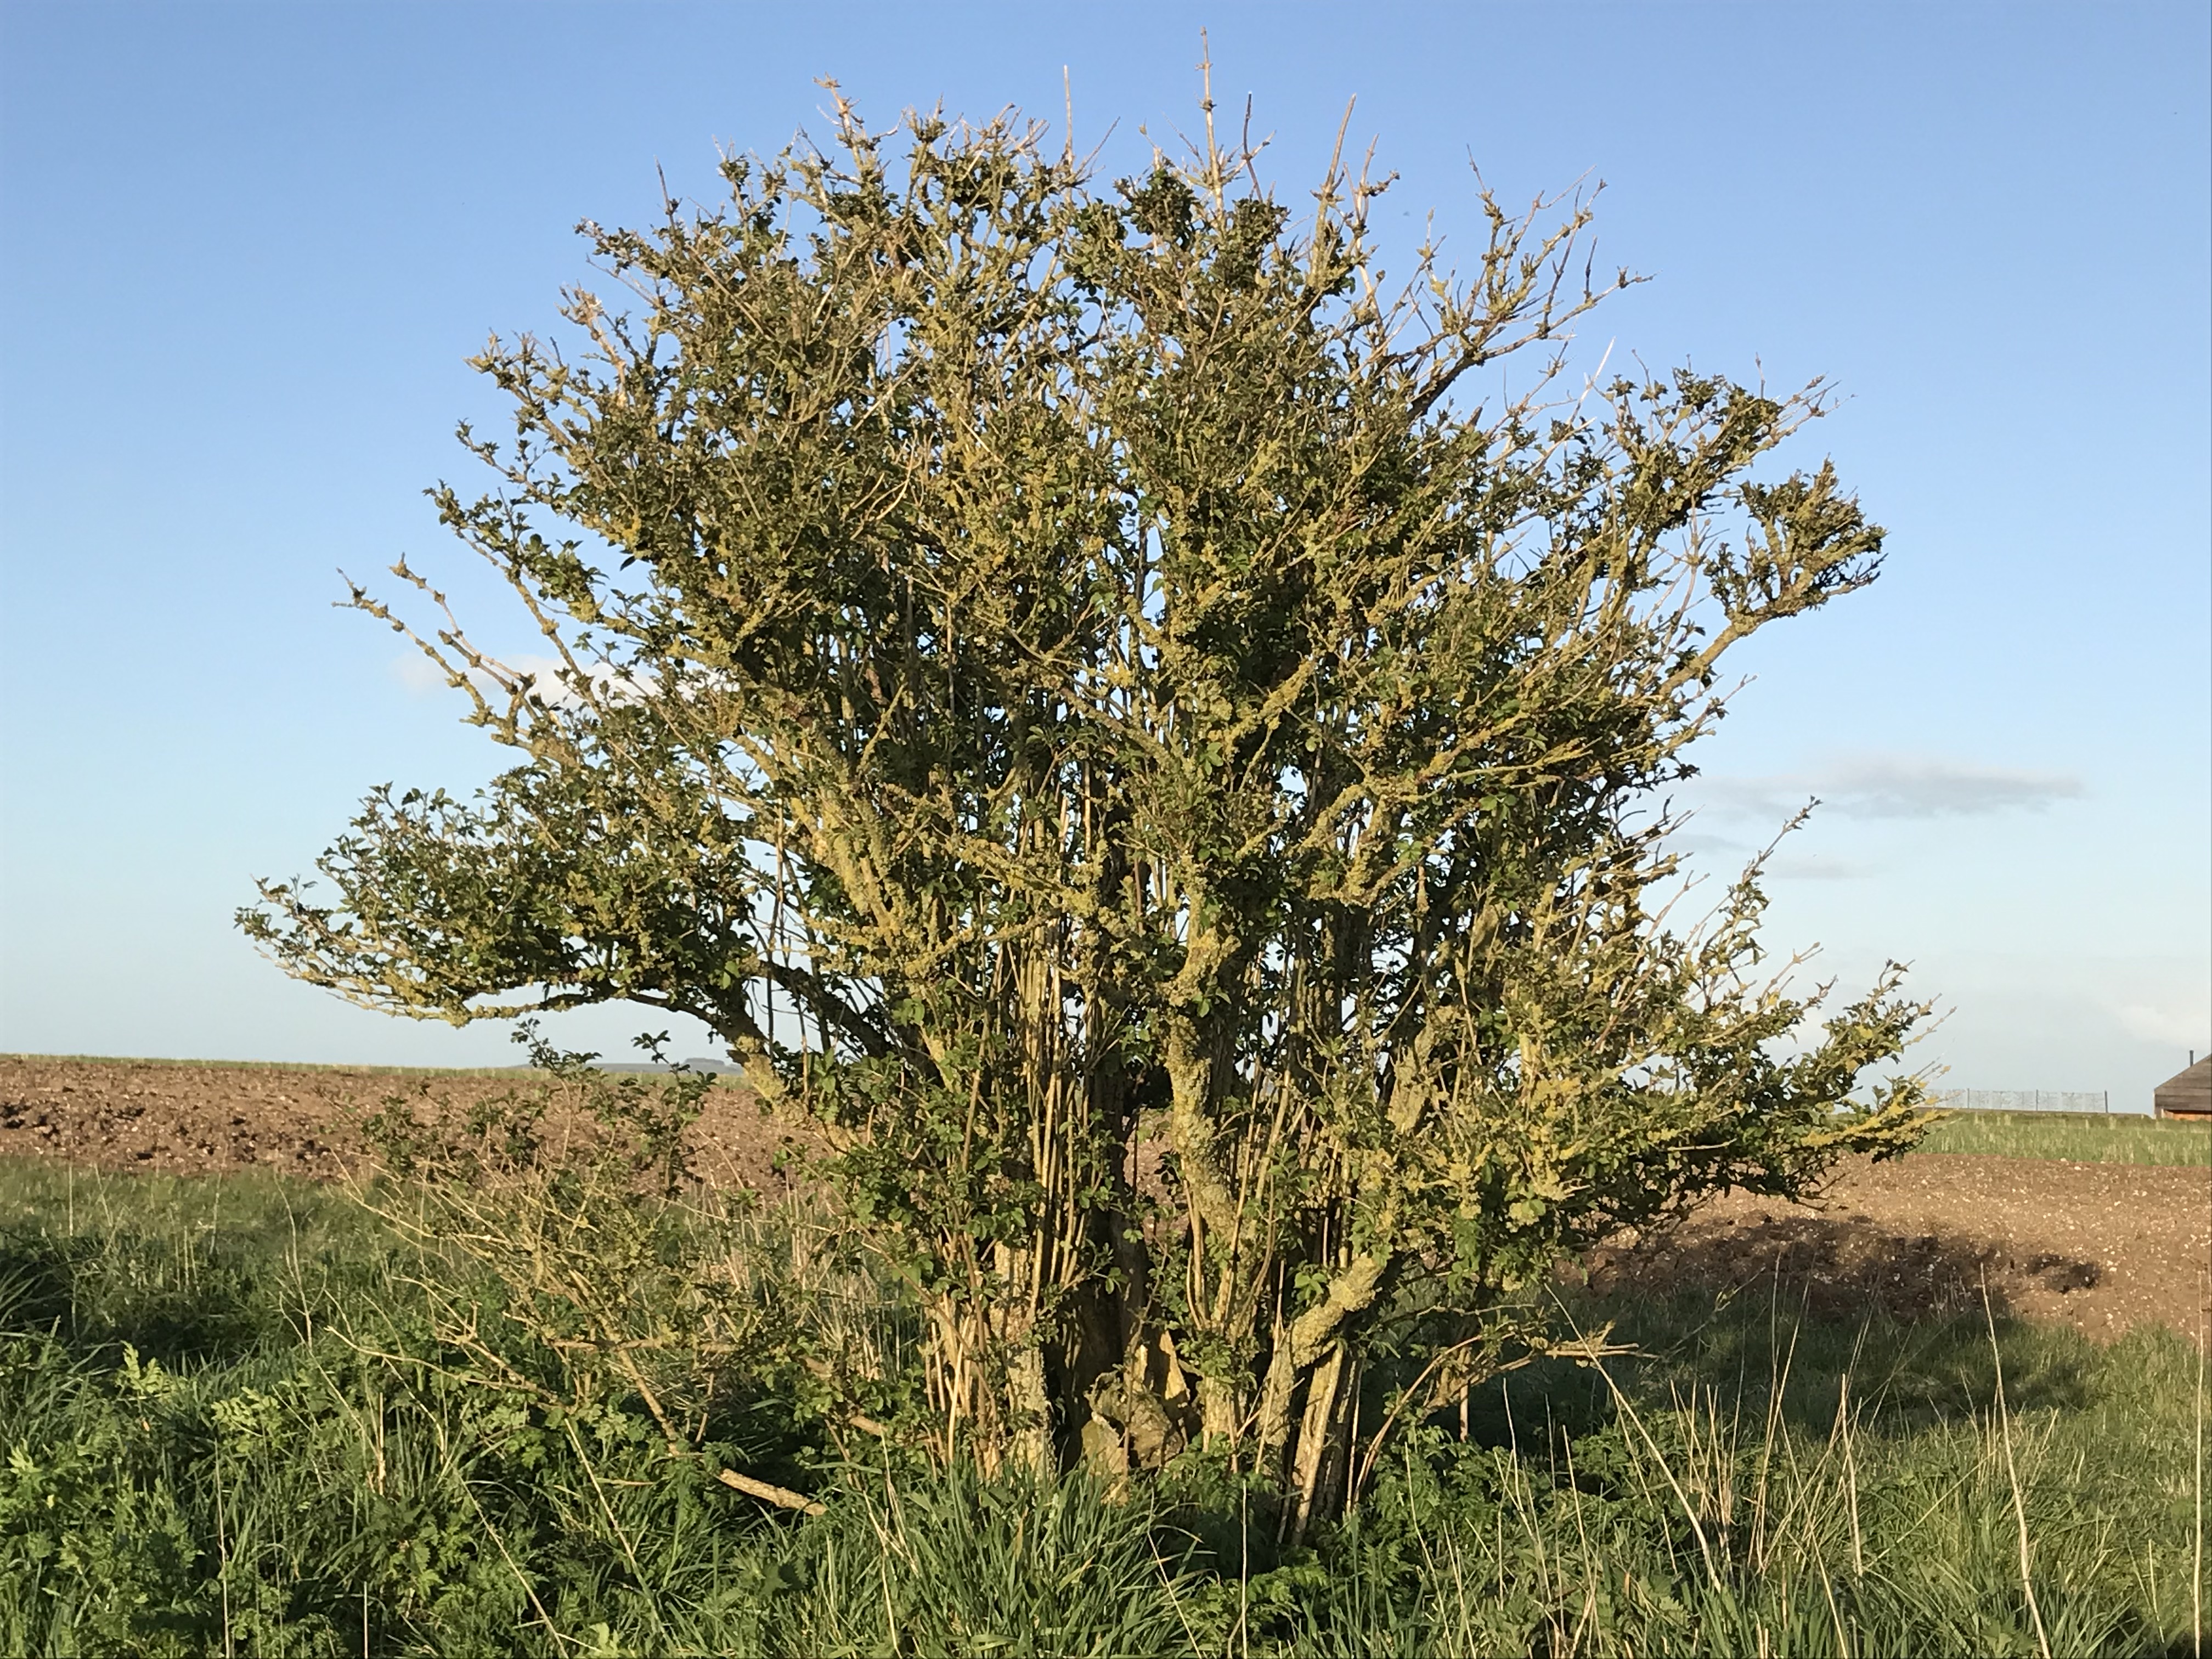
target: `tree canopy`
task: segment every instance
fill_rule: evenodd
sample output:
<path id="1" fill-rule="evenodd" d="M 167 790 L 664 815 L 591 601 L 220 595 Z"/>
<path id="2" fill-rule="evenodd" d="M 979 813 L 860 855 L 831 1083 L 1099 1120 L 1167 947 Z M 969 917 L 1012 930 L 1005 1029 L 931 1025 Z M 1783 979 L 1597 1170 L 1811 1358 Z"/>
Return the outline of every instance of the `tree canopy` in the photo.
<path id="1" fill-rule="evenodd" d="M 835 144 L 723 162 L 727 199 L 635 231 L 583 228 L 630 309 L 574 290 L 562 312 L 575 342 L 496 341 L 476 362 L 512 403 L 512 436 L 461 435 L 496 487 L 434 492 L 445 523 L 508 582 L 562 667 L 529 675 L 474 645 L 427 577 L 394 567 L 434 616 L 426 625 L 359 587 L 351 603 L 411 635 L 515 763 L 474 798 L 378 789 L 310 883 L 269 883 L 242 922 L 289 972 L 374 1007 L 458 1022 L 623 1000 L 704 1020 L 768 1105 L 815 1125 L 847 1215 L 918 1298 L 945 1453 L 1124 1470 L 1210 1441 L 1279 1478 L 1302 1518 L 1356 1492 L 1374 1436 L 1542 1338 L 1533 1293 L 1557 1260 L 1727 1187 L 1794 1195 L 1849 1152 L 1896 1151 L 1916 1134 L 1918 1084 L 1861 1081 L 1897 1055 L 1919 1017 L 1894 971 L 1832 1012 L 1761 969 L 1756 864 L 1698 927 L 1674 927 L 1652 894 L 1675 886 L 1666 791 L 1721 711 L 1721 659 L 1745 636 L 1872 581 L 1883 539 L 1827 465 L 1776 474 L 1765 461 L 1824 404 L 1690 371 L 1577 380 L 1563 349 L 1577 319 L 1628 280 L 1594 276 L 1587 203 L 1480 204 L 1484 239 L 1464 278 L 1425 248 L 1406 282 L 1385 283 L 1368 219 L 1386 183 L 1338 161 L 1296 213 L 1261 180 L 1255 151 L 1214 141 L 1109 187 L 1020 118 L 870 130 L 842 102 Z"/>

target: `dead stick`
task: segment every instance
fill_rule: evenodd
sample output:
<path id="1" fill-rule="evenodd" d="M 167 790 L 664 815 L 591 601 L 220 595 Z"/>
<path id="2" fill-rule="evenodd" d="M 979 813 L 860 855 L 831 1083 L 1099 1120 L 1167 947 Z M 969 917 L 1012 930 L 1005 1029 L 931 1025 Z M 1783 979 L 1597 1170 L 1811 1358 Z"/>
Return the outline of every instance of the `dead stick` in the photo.
<path id="1" fill-rule="evenodd" d="M 726 1468 L 716 1471 L 716 1479 L 730 1487 L 765 1502 L 812 1516 L 825 1513 L 825 1505 L 795 1492 Z"/>

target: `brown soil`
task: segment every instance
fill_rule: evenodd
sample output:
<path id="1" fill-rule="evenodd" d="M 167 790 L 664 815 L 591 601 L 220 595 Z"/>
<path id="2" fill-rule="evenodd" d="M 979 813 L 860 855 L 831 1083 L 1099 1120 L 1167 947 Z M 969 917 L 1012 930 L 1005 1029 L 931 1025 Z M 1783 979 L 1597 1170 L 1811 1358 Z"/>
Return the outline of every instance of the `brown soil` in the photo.
<path id="1" fill-rule="evenodd" d="M 1595 1287 L 1658 1292 L 1688 1285 L 1779 1295 L 1820 1315 L 1838 1316 L 1876 1304 L 1905 1321 L 1980 1309 L 1984 1288 L 1996 1311 L 2071 1325 L 2097 1341 L 2114 1340 L 2138 1323 L 2158 1322 L 2193 1333 L 2212 1319 L 2212 1170 L 1924 1153 L 1886 1164 L 1850 1166 L 1814 1206 L 1732 1194 L 1711 1201 L 1672 1234 L 1601 1252 L 1590 1266 Z"/>
<path id="2" fill-rule="evenodd" d="M 1927 1154 L 1846 1170 L 1815 1206 L 1731 1194 L 1710 1203 L 1674 1233 L 1601 1251 L 1589 1266 L 1596 1288 L 1662 1291 L 1692 1285 L 1747 1291 L 1773 1287 L 1818 1314 L 1844 1314 L 1876 1304 L 1908 1320 L 1979 1306 L 1984 1284 L 1997 1310 L 2068 1324 L 2106 1341 L 2147 1321 L 2197 1331 L 2212 1314 L 2212 1170 Z M 411 1074 L 363 1068 L 191 1066 L 161 1062 L 0 1056 L 0 1155 L 36 1155 L 97 1167 L 202 1173 L 258 1168 L 319 1178 L 337 1177 L 363 1154 L 357 1114 L 425 1085 L 460 1106 L 516 1086 L 515 1076 Z M 772 1164 L 782 1139 L 741 1089 L 716 1089 L 693 1133 L 696 1168 L 717 1182 L 770 1188 L 784 1182 Z"/>
<path id="3" fill-rule="evenodd" d="M 412 1097 L 423 1090 L 459 1109 L 521 1086 L 523 1074 L 405 1073 L 367 1068 L 201 1065 L 0 1054 L 0 1155 L 45 1156 L 91 1167 L 197 1174 L 260 1169 L 319 1179 L 338 1178 L 367 1154 L 358 1120 L 394 1097 Z M 713 1091 L 690 1137 L 695 1169 L 718 1184 L 773 1188 L 785 1179 L 773 1166 L 783 1139 L 744 1091 L 724 1085 Z"/>

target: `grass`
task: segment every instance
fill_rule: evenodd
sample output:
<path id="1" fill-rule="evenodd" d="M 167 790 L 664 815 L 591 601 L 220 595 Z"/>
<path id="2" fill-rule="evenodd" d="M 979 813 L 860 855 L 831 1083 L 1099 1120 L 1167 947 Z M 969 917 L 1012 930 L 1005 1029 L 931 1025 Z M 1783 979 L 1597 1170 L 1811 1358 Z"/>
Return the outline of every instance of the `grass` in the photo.
<path id="1" fill-rule="evenodd" d="M 1156 1487 L 1116 1498 L 1081 1479 L 1026 1486 L 797 1442 L 763 1402 L 738 1402 L 717 1434 L 828 1504 L 814 1520 L 769 1510 L 665 1459 L 636 1411 L 619 1400 L 568 1419 L 468 1382 L 424 1317 L 423 1279 L 442 1269 L 337 1194 L 268 1177 L 100 1176 L 20 1161 L 0 1164 L 0 1652 L 49 1654 L 1039 1655 L 1750 1654 L 2172 1655 L 2199 1652 L 2203 1359 L 2174 1333 L 2143 1330 L 2103 1351 L 2066 1332 L 2000 1321 L 1821 1322 L 1771 1297 L 1568 1305 L 1562 1317 L 1612 1321 L 1646 1356 L 1600 1370 L 1549 1362 L 1503 1377 L 1395 1445 L 1351 1521 L 1281 1553 L 1260 1493 L 1221 1464 L 1192 1457 Z"/>
<path id="2" fill-rule="evenodd" d="M 2157 1119 L 2140 1115 L 1960 1111 L 1948 1114 L 1931 1132 L 1920 1150 L 1938 1154 L 1972 1154 L 2096 1163 L 2164 1165 L 2212 1165 L 2212 1124 Z"/>

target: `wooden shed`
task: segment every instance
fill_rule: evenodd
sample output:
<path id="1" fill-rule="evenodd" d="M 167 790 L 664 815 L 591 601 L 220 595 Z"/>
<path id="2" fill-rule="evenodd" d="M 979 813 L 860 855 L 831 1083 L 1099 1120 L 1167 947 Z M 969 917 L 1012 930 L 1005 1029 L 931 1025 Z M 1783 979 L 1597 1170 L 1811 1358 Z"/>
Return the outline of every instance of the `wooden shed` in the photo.
<path id="1" fill-rule="evenodd" d="M 2154 1092 L 2154 1113 L 2159 1118 L 2182 1117 L 2202 1120 L 2212 1118 L 2212 1056 L 2197 1061 L 2156 1087 Z"/>

